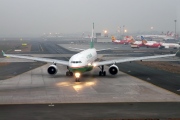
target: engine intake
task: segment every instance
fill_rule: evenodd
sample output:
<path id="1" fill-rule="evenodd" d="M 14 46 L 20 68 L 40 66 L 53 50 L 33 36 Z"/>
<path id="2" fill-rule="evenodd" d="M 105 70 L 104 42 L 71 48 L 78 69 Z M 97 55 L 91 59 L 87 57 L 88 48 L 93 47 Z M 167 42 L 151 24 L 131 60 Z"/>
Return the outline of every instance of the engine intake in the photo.
<path id="1" fill-rule="evenodd" d="M 55 75 L 58 71 L 58 70 L 57 66 L 53 64 L 52 66 L 51 64 L 47 70 L 47 72 L 51 75 Z"/>
<path id="2" fill-rule="evenodd" d="M 118 73 L 119 69 L 116 65 L 111 65 L 109 68 L 109 73 L 112 75 L 116 75 Z"/>

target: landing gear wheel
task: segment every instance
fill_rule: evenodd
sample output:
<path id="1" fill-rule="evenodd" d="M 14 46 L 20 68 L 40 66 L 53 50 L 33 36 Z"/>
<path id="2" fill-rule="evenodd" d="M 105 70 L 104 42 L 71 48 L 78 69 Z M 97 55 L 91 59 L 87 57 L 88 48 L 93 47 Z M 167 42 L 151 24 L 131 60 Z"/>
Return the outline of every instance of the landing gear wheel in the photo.
<path id="1" fill-rule="evenodd" d="M 67 70 L 66 75 L 67 76 L 69 76 L 69 72 Z"/>
<path id="2" fill-rule="evenodd" d="M 73 76 L 73 72 L 70 72 L 70 76 Z"/>
<path id="3" fill-rule="evenodd" d="M 66 74 L 66 76 L 73 76 L 73 73 L 69 71 L 67 71 Z"/>
<path id="4" fill-rule="evenodd" d="M 69 66 L 67 66 L 68 71 L 66 72 L 66 76 L 73 76 L 73 71 L 72 73 L 69 69 Z"/>
<path id="5" fill-rule="evenodd" d="M 100 70 L 99 72 L 99 76 L 102 76 L 102 72 Z"/>
<path id="6" fill-rule="evenodd" d="M 75 82 L 79 82 L 81 81 L 77 78 L 76 77 Z"/>
<path id="7" fill-rule="evenodd" d="M 102 70 L 100 71 L 99 72 L 99 76 L 106 76 L 106 71 L 104 71 L 104 67 L 103 64 L 100 68 L 100 66 L 98 67 Z"/>
<path id="8" fill-rule="evenodd" d="M 104 71 L 103 74 L 103 76 L 106 76 L 106 71 Z"/>

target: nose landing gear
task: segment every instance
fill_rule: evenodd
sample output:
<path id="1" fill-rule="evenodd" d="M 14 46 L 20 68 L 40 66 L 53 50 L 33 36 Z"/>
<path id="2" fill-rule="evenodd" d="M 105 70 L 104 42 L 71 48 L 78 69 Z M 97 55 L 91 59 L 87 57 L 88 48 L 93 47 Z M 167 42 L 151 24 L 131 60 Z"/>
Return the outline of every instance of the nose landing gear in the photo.
<path id="1" fill-rule="evenodd" d="M 75 82 L 80 82 L 79 78 L 80 80 L 80 75 L 82 75 L 78 72 L 77 72 L 74 74 L 76 79 L 75 78 Z"/>
<path id="2" fill-rule="evenodd" d="M 77 78 L 76 77 L 75 82 L 80 82 L 79 78 Z"/>

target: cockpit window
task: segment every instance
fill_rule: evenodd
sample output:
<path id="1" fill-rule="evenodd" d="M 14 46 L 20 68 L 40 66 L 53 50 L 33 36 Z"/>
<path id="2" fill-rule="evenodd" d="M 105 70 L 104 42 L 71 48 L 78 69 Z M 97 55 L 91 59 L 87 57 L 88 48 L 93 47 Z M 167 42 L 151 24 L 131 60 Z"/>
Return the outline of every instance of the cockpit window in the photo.
<path id="1" fill-rule="evenodd" d="M 80 61 L 71 61 L 71 63 L 83 63 Z"/>

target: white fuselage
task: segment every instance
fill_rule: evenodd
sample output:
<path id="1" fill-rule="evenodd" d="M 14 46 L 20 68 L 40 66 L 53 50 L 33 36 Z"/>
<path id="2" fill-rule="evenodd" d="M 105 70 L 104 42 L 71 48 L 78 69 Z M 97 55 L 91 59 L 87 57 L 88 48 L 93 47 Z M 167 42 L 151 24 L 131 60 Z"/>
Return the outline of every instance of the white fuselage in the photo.
<path id="1" fill-rule="evenodd" d="M 161 38 L 166 40 L 169 39 L 174 39 L 174 37 L 173 36 L 161 35 L 141 35 L 137 36 L 137 38 L 141 38 L 141 36 L 145 37 L 146 38 Z"/>
<path id="2" fill-rule="evenodd" d="M 180 48 L 180 45 L 176 43 L 161 43 L 161 46 L 164 46 L 166 48 Z"/>
<path id="3" fill-rule="evenodd" d="M 83 68 L 83 70 L 89 66 L 92 66 L 92 64 L 97 58 L 97 53 L 95 48 L 91 48 L 86 50 L 85 50 L 72 56 L 69 61 L 69 66 L 73 72 L 73 70 L 79 71 L 78 70 L 78 68 L 80 72 Z M 86 71 L 81 71 L 84 72 Z"/>
<path id="4" fill-rule="evenodd" d="M 143 44 L 142 43 L 142 41 L 136 41 L 132 44 L 137 45 Z"/>

